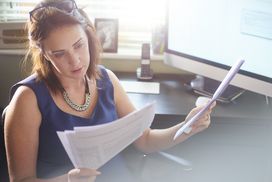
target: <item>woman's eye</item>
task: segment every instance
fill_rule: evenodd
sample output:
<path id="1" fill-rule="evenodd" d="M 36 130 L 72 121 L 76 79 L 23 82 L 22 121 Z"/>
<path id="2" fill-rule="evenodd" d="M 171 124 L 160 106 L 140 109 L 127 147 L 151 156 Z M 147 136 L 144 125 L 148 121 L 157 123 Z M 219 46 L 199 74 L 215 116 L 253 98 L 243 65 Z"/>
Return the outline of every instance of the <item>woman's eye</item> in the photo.
<path id="1" fill-rule="evenodd" d="M 54 57 L 59 58 L 63 56 L 65 54 L 62 52 L 58 53 L 54 53 Z"/>

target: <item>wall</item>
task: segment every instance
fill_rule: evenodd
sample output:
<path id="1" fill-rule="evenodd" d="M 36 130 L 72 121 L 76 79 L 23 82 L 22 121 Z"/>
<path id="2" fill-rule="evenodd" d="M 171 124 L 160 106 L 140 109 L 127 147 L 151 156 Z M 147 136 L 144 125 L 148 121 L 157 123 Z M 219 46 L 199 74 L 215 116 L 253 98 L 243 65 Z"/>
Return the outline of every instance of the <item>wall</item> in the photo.
<path id="1" fill-rule="evenodd" d="M 0 82 L 1 86 L 0 99 L 0 107 L 2 107 L 2 108 L 7 105 L 9 97 L 9 95 L 8 95 L 10 87 L 15 83 L 24 77 L 24 75 L 21 71 L 20 67 L 20 63 L 23 58 L 23 56 L 13 55 L 0 55 Z"/>
<path id="2" fill-rule="evenodd" d="M 24 57 L 23 55 L 17 55 L 1 54 L 0 57 L 0 81 L 1 85 L 0 100 L 0 107 L 5 107 L 8 103 L 9 90 L 12 85 L 20 80 L 26 76 L 26 73 L 23 72 L 21 66 L 21 62 Z M 136 70 L 140 65 L 140 61 L 137 57 L 129 59 L 129 61 L 124 58 L 120 59 L 116 58 L 111 58 L 107 56 L 107 57 L 102 59 L 101 64 L 102 64 L 107 68 L 113 70 L 111 71 L 130 72 L 135 72 L 135 76 L 136 74 Z M 154 72 L 154 74 L 159 73 L 173 73 L 182 74 L 187 73 L 182 71 L 168 66 L 163 64 L 162 60 L 156 60 L 152 61 L 151 66 Z"/>

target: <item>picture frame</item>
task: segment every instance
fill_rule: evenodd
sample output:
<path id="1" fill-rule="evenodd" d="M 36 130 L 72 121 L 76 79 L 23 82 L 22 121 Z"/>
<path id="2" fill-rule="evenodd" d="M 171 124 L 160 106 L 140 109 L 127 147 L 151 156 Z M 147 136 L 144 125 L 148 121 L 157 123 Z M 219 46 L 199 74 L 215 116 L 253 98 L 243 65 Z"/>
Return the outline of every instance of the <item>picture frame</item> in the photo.
<path id="1" fill-rule="evenodd" d="M 117 53 L 118 49 L 118 19 L 97 18 L 96 18 L 95 19 L 95 24 L 96 34 L 101 44 L 101 46 L 103 50 L 103 52 Z"/>

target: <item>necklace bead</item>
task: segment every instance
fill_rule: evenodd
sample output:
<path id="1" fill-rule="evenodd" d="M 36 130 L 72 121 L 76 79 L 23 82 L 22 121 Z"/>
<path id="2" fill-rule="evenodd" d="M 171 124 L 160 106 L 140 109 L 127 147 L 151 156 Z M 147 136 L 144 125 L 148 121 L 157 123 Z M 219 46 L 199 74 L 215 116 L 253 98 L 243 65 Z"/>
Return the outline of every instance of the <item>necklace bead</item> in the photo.
<path id="1" fill-rule="evenodd" d="M 63 97 L 66 103 L 73 109 L 80 112 L 87 110 L 90 105 L 91 98 L 90 94 L 89 89 L 87 78 L 86 76 L 85 81 L 85 103 L 82 105 L 75 104 L 69 97 L 67 92 L 64 89 L 63 93 Z"/>
<path id="2" fill-rule="evenodd" d="M 91 99 L 90 94 L 91 93 L 86 93 L 85 96 L 85 103 L 83 105 L 79 105 L 72 102 L 72 101 L 69 97 L 66 91 L 64 91 L 63 94 L 64 99 L 67 104 L 73 109 L 80 112 L 87 110 L 90 104 Z"/>

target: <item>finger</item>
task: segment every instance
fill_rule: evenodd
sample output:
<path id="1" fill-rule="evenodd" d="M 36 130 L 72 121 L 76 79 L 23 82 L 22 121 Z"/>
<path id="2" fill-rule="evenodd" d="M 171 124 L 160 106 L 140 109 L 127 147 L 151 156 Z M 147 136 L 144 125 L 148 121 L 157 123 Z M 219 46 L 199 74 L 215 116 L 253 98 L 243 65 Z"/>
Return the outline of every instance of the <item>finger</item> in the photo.
<path id="1" fill-rule="evenodd" d="M 210 114 L 207 114 L 205 118 L 205 120 L 208 120 L 209 122 L 210 118 Z"/>
<path id="2" fill-rule="evenodd" d="M 213 110 L 208 109 L 210 110 L 205 111 L 204 114 L 205 115 L 210 115 L 212 111 Z"/>
<path id="3" fill-rule="evenodd" d="M 102 174 L 100 172 L 94 169 L 82 168 L 78 169 L 80 170 L 79 175 L 83 177 L 88 176 L 96 176 Z"/>
<path id="4" fill-rule="evenodd" d="M 216 101 L 214 101 L 210 107 L 209 109 L 212 110 L 216 105 Z"/>
<path id="5" fill-rule="evenodd" d="M 193 116 L 199 112 L 204 106 L 199 106 L 194 108 L 190 111 L 189 115 L 192 115 Z"/>
<path id="6" fill-rule="evenodd" d="M 208 114 L 204 115 L 197 121 L 199 122 L 196 122 L 196 126 L 199 125 L 197 126 L 202 126 L 203 125 L 204 126 L 209 125 L 210 121 L 210 115 Z"/>
<path id="7" fill-rule="evenodd" d="M 205 119 L 203 118 L 199 123 L 195 124 L 195 126 L 193 127 L 201 129 L 202 127 L 202 129 L 207 128 L 210 124 L 211 123 L 209 117 L 205 117 Z"/>
<path id="8" fill-rule="evenodd" d="M 70 178 L 79 177 L 83 177 L 96 176 L 102 173 L 98 172 L 100 171 L 96 171 L 95 169 L 79 168 L 81 169 L 74 169 L 70 171 L 69 172 L 68 174 Z"/>
<path id="9" fill-rule="evenodd" d="M 68 174 L 70 176 L 75 176 L 79 174 L 80 173 L 80 169 L 73 169 L 69 171 Z"/>
<path id="10" fill-rule="evenodd" d="M 211 119 L 210 121 L 210 115 L 206 115 L 205 119 L 203 123 L 204 123 L 204 125 L 210 124 Z"/>
<path id="11" fill-rule="evenodd" d="M 185 119 L 185 123 L 186 122 L 196 115 L 203 107 L 204 106 L 199 106 L 194 108 L 193 108 L 186 117 Z M 203 115 L 200 119 L 199 117 L 199 120 L 203 119 Z"/>

